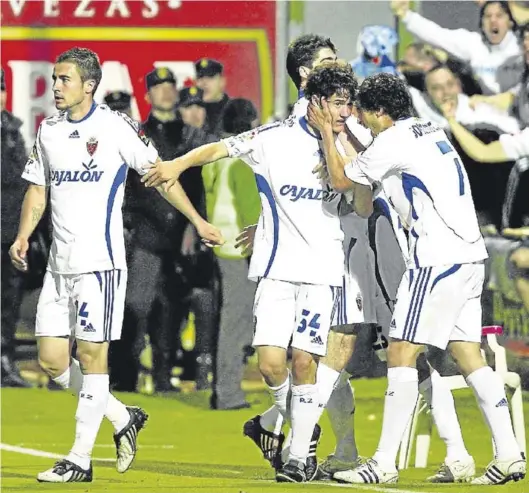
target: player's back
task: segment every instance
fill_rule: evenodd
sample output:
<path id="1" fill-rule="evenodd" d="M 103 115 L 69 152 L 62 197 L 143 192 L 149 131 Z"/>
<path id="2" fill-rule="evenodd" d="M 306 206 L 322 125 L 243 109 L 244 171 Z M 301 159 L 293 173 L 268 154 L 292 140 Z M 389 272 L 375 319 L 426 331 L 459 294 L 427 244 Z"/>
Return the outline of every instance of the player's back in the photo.
<path id="1" fill-rule="evenodd" d="M 40 126 L 35 147 L 23 177 L 34 183 L 49 186 L 52 212 L 53 236 L 49 267 L 53 271 L 63 273 L 76 273 L 126 268 L 124 251 L 123 228 L 121 209 L 123 200 L 123 185 L 127 172 L 127 159 L 122 151 L 125 146 L 124 141 L 132 135 L 132 121 L 124 119 L 124 115 L 111 111 L 107 106 L 94 104 L 88 115 L 80 121 L 69 121 L 65 113 L 60 113 L 44 120 Z M 38 166 L 42 168 L 40 175 L 45 183 L 39 183 Z M 129 139 L 131 150 L 135 146 Z M 149 146 L 146 139 L 143 145 Z"/>
<path id="2" fill-rule="evenodd" d="M 262 211 L 256 236 L 250 271 L 250 278 L 266 277 L 273 279 L 314 284 L 341 285 L 343 273 L 343 254 L 342 245 L 343 235 L 334 203 L 338 194 L 320 180 L 312 171 L 321 160 L 319 140 L 311 134 L 304 119 L 291 117 L 284 122 L 255 130 L 250 145 L 252 150 L 245 159 L 253 168 L 261 198 Z M 240 136 L 234 138 L 245 139 Z"/>
<path id="3" fill-rule="evenodd" d="M 459 156 L 450 144 L 444 131 L 431 122 L 419 119 L 412 118 L 396 122 L 394 126 L 381 133 L 375 140 L 373 154 L 378 162 L 387 161 L 387 172 L 382 183 L 386 194 L 410 232 L 410 261 L 415 267 L 472 262 L 483 260 L 487 255 L 483 239 L 480 231 L 467 175 Z"/>

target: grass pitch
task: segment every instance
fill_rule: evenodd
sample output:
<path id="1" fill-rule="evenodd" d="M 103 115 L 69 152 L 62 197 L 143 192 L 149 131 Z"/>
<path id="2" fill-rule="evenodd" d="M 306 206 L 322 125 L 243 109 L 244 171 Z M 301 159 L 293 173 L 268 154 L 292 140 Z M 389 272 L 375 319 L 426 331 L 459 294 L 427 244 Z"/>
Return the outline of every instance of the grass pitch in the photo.
<path id="1" fill-rule="evenodd" d="M 322 482 L 299 485 L 275 484 L 273 470 L 268 466 L 251 440 L 242 436 L 242 426 L 245 420 L 267 408 L 271 402 L 265 390 L 247 395 L 253 409 L 234 411 L 212 411 L 208 409 L 208 394 L 204 392 L 176 395 L 170 398 L 132 394 L 117 394 L 126 404 L 142 406 L 150 415 L 148 426 L 140 435 L 140 450 L 131 470 L 122 475 L 116 472 L 113 464 L 114 450 L 111 424 L 103 422 L 94 452 L 94 463 L 94 483 L 38 484 L 35 478 L 37 473 L 50 467 L 55 461 L 50 455 L 67 453 L 74 438 L 76 399 L 65 392 L 36 389 L 2 389 L 1 485 L 4 492 L 114 492 L 118 493 L 167 492 L 269 493 L 299 491 L 331 493 L 342 487 L 355 492 L 455 493 L 476 492 L 529 493 L 529 480 L 496 487 L 475 487 L 468 485 L 434 485 L 424 482 L 424 478 L 433 473 L 444 458 L 445 448 L 434 430 L 427 469 L 402 470 L 398 485 L 354 486 Z M 380 435 L 385 379 L 355 381 L 357 441 L 361 455 L 368 456 L 374 452 Z M 470 390 L 455 392 L 457 408 L 467 446 L 476 461 L 479 475 L 492 457 L 491 439 Z M 333 450 L 333 435 L 325 414 L 321 423 L 324 432 L 318 453 L 320 460 Z M 529 406 L 525 406 L 525 420 L 529 425 Z"/>

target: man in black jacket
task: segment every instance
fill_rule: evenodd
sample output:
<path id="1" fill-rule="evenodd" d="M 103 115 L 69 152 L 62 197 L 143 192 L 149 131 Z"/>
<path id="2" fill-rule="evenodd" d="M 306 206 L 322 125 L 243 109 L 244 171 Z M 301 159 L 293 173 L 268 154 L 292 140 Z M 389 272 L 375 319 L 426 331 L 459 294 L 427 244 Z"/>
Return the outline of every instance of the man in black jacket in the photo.
<path id="1" fill-rule="evenodd" d="M 21 177 L 22 172 L 27 158 L 24 141 L 20 131 L 21 121 L 5 109 L 7 96 L 3 68 L 1 74 L 1 191 L 2 195 L 1 206 L 1 280 L 2 284 L 1 295 L 1 386 L 24 387 L 30 386 L 20 375 L 14 361 L 16 325 L 18 321 L 23 292 L 24 276 L 13 267 L 8 254 L 9 248 L 17 233 L 20 208 L 26 187 Z"/>
<path id="2" fill-rule="evenodd" d="M 221 63 L 213 59 L 202 58 L 195 63 L 196 77 L 196 86 L 203 90 L 203 98 L 207 116 L 207 125 L 208 131 L 219 136 L 223 131 L 223 116 L 224 110 L 230 98 L 225 92 L 226 81 L 223 71 L 224 69 Z"/>
<path id="3" fill-rule="evenodd" d="M 127 297 L 128 315 L 124 333 L 131 329 L 130 324 L 136 326 L 136 341 L 140 346 L 145 332 L 149 332 L 153 353 L 153 377 L 156 391 L 173 391 L 170 376 L 174 332 L 179 329 L 177 313 L 183 292 L 183 278 L 175 271 L 184 263 L 182 257 L 192 253 L 197 243 L 196 234 L 185 217 L 161 200 L 153 190 L 144 186 L 137 175 L 130 174 L 127 182 L 126 197 L 126 216 L 132 228 L 132 243 Z M 202 130 L 184 124 L 177 111 L 176 106 L 178 96 L 175 75 L 167 68 L 158 68 L 146 75 L 147 99 L 151 106 L 151 111 L 143 126 L 145 133 L 153 142 L 162 160 L 172 159 L 215 139 Z M 205 210 L 200 168 L 182 174 L 181 184 L 197 210 Z M 213 295 L 206 293 L 204 302 L 195 308 L 197 331 L 204 318 L 209 325 L 213 325 L 215 319 L 213 313 Z M 159 315 L 153 323 L 153 306 L 161 300 L 163 307 L 155 315 Z M 168 312 L 173 312 L 173 316 L 167 316 Z M 136 354 L 140 348 L 137 343 Z"/>

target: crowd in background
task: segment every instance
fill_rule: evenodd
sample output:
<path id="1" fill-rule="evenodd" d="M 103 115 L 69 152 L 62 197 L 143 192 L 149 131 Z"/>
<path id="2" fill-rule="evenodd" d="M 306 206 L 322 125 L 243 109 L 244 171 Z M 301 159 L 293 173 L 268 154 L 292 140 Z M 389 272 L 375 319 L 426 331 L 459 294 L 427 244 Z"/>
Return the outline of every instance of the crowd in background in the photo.
<path id="1" fill-rule="evenodd" d="M 197 209 L 222 230 L 227 244 L 213 251 L 204 248 L 190 223 L 151 189 L 145 188 L 136 174 L 129 173 L 126 185 L 124 209 L 129 275 L 124 328 L 121 341 L 112 342 L 110 355 L 111 385 L 117 390 L 134 392 L 140 390 L 139 375 L 146 372 L 140 356 L 148 344 L 152 350 L 152 379 L 155 392 L 180 391 L 173 374 L 174 366 L 184 369 L 179 379 L 195 381 L 197 390 L 212 387 L 211 407 L 215 409 L 236 409 L 248 406 L 241 385 L 246 360 L 251 353 L 253 284 L 247 280 L 248 256 L 234 247 L 236 237 L 246 226 L 257 223 L 261 205 L 252 172 L 242 161 L 229 159 L 227 163 L 213 163 L 202 169 L 190 169 L 180 177 L 183 187 Z M 508 227 L 517 230 L 529 226 L 528 160 L 486 164 L 481 156 L 470 153 L 452 136 L 447 107 L 455 114 L 455 119 L 485 143 L 496 141 L 503 134 L 517 134 L 529 125 L 529 25 L 519 26 L 506 2 L 482 2 L 478 32 L 445 29 L 409 9 L 408 1 L 394 1 L 393 12 L 418 41 L 407 46 L 401 60 L 394 61 L 390 53 L 398 39 L 395 31 L 388 26 L 368 27 L 358 36 L 365 53 L 352 63 L 360 79 L 377 71 L 394 71 L 407 79 L 417 115 L 440 125 L 447 131 L 467 171 L 483 230 L 498 231 Z M 253 102 L 228 96 L 229 81 L 224 76 L 222 62 L 205 58 L 196 61 L 196 84 L 178 91 L 175 75 L 167 68 L 158 68 L 145 75 L 146 96 L 151 109 L 142 129 L 153 142 L 164 160 L 175 158 L 200 145 L 252 129 L 261 122 Z M 46 251 L 49 246 L 49 221 L 45 217 L 31 239 L 29 274 L 21 274 L 12 268 L 7 252 L 17 230 L 19 212 L 26 185 L 20 177 L 26 160 L 26 146 L 19 131 L 21 122 L 5 109 L 6 89 L 2 75 L 1 141 L 2 145 L 2 386 L 28 386 L 16 367 L 16 330 L 24 292 L 40 287 L 46 263 Z M 131 94 L 115 92 L 105 95 L 105 103 L 114 109 L 131 115 Z M 196 339 L 192 351 L 182 347 L 181 329 L 194 322 Z"/>

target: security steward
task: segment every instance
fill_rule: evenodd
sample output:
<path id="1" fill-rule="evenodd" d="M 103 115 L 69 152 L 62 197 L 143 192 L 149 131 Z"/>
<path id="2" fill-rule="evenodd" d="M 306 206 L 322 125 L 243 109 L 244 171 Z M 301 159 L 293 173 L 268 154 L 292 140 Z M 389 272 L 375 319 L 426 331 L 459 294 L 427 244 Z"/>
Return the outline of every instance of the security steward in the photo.
<path id="1" fill-rule="evenodd" d="M 195 63 L 196 79 L 196 83 L 197 87 L 203 90 L 203 99 L 207 116 L 207 123 L 208 131 L 217 135 L 221 135 L 223 131 L 223 123 L 222 116 L 226 105 L 230 98 L 225 92 L 226 82 L 223 65 L 214 59 L 202 58 Z"/>
<path id="2" fill-rule="evenodd" d="M 174 334 L 179 328 L 178 306 L 182 296 L 182 282 L 177 270 L 183 259 L 182 246 L 184 237 L 190 234 L 196 239 L 196 234 L 186 218 L 172 207 L 153 189 L 147 188 L 141 183 L 139 175 L 130 173 L 127 180 L 125 210 L 132 227 L 131 256 L 129 263 L 129 275 L 126 317 L 124 332 L 136 333 L 135 341 L 136 369 L 130 369 L 130 378 L 136 380 L 128 383 L 133 388 L 121 390 L 135 390 L 139 367 L 139 357 L 145 333 L 149 333 L 153 354 L 153 378 L 155 390 L 161 392 L 176 390 L 171 384 L 172 352 Z M 215 140 L 201 129 L 186 125 L 180 117 L 176 108 L 178 97 L 175 76 L 170 69 L 164 67 L 153 70 L 146 75 L 146 99 L 151 106 L 150 114 L 142 126 L 147 137 L 152 140 L 162 160 L 169 160 L 182 155 L 194 148 Z M 199 167 L 187 171 L 182 175 L 180 181 L 186 193 L 197 210 L 204 210 L 204 192 Z M 165 316 L 171 310 L 177 310 L 172 317 Z"/>

